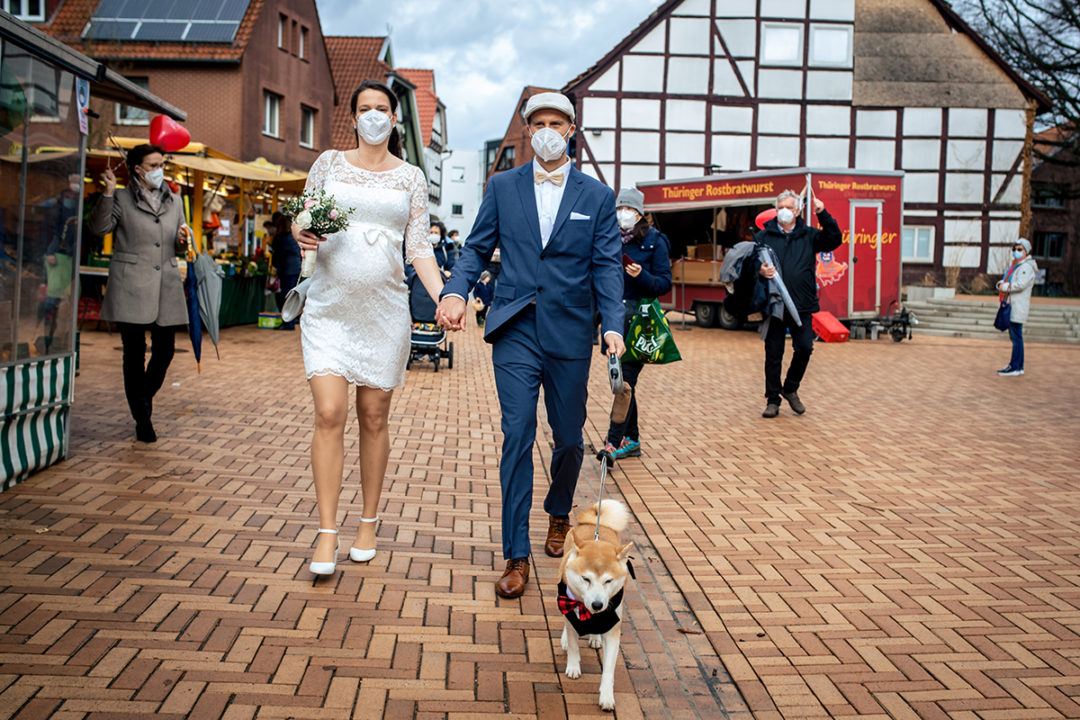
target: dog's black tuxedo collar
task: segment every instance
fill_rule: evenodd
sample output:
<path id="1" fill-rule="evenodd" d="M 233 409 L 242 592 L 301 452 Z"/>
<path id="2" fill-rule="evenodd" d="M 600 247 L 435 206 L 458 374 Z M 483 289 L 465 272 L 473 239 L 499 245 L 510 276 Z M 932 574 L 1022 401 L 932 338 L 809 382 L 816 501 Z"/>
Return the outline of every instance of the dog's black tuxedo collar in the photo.
<path id="1" fill-rule="evenodd" d="M 601 635 L 611 630 L 620 620 L 616 611 L 621 604 L 624 593 L 623 588 L 609 601 L 607 609 L 600 613 L 590 613 L 579 600 L 570 597 L 566 583 L 561 581 L 558 585 L 558 599 L 559 609 L 575 629 L 579 636 L 588 635 Z"/>

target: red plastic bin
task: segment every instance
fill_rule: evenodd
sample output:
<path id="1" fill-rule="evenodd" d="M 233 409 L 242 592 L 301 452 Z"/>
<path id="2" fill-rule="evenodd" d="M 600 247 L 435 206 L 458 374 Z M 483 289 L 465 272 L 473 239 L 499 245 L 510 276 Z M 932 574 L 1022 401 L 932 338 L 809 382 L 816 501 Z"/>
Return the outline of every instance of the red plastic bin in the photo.
<path id="1" fill-rule="evenodd" d="M 847 342 L 850 332 L 834 315 L 826 311 L 820 311 L 812 315 L 812 330 L 825 342 Z"/>

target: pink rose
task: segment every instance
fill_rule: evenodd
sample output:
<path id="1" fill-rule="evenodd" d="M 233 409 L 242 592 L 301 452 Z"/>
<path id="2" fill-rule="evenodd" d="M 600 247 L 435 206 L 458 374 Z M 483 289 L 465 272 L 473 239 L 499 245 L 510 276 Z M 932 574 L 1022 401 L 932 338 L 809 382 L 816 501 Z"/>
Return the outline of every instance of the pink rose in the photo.
<path id="1" fill-rule="evenodd" d="M 316 205 L 317 201 L 314 199 L 309 199 L 304 202 L 304 209 L 310 209 Z"/>
<path id="2" fill-rule="evenodd" d="M 338 218 L 338 214 L 336 210 L 331 210 L 329 214 L 330 219 L 335 220 Z"/>

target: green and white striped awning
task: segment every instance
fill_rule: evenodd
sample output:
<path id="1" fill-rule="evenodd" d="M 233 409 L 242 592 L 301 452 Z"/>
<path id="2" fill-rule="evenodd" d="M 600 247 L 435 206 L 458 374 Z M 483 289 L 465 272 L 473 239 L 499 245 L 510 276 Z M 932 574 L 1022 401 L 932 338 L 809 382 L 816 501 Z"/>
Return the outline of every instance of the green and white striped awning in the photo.
<path id="1" fill-rule="evenodd" d="M 0 428 L 0 469 L 3 475 L 0 490 L 6 489 L 26 478 L 31 473 L 49 466 L 63 458 L 67 454 L 68 434 L 68 422 L 72 393 L 73 358 L 69 356 L 19 364 L 0 369 L 0 397 L 3 401 L 3 419 Z"/>

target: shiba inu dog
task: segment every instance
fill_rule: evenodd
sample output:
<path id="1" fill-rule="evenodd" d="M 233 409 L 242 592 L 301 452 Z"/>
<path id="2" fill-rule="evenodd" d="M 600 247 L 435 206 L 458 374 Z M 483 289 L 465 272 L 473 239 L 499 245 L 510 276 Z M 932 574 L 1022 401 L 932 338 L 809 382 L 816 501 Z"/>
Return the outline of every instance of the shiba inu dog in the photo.
<path id="1" fill-rule="evenodd" d="M 581 676 L 579 638 L 588 635 L 590 648 L 601 648 L 602 669 L 599 698 L 599 706 L 605 710 L 614 710 L 614 667 L 619 654 L 623 591 L 627 576 L 633 574 L 628 559 L 633 543 L 621 545 L 617 534 L 627 528 L 628 512 L 623 503 L 607 499 L 579 513 L 576 524 L 567 535 L 560 567 L 559 606 L 565 620 L 560 646 L 567 652 L 566 676 L 574 680 Z M 599 517 L 599 538 L 596 537 L 598 513 Z"/>

